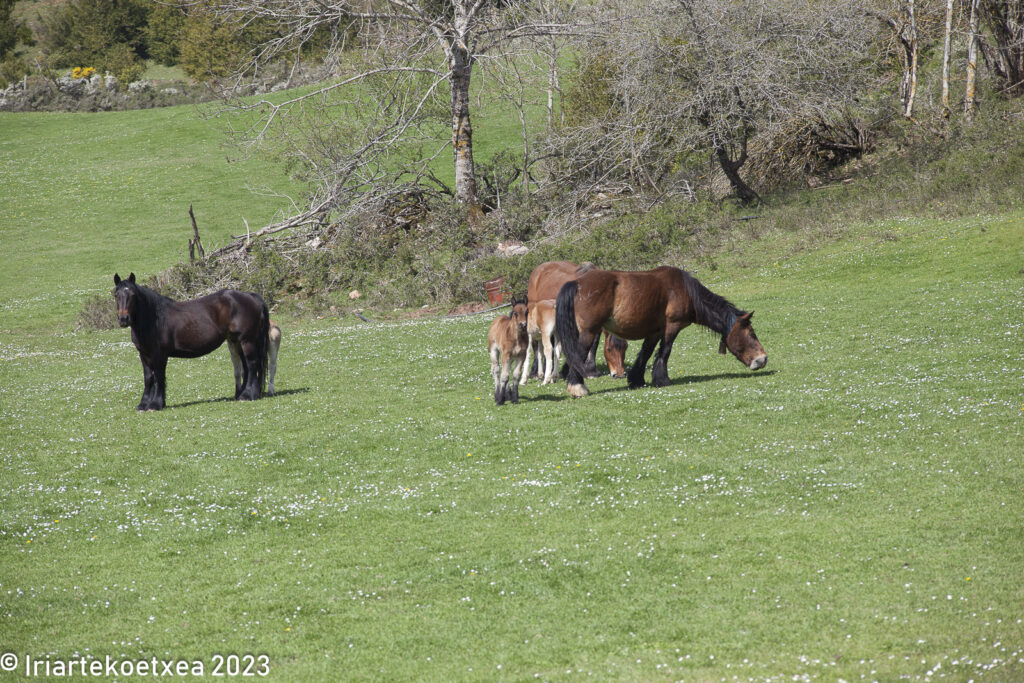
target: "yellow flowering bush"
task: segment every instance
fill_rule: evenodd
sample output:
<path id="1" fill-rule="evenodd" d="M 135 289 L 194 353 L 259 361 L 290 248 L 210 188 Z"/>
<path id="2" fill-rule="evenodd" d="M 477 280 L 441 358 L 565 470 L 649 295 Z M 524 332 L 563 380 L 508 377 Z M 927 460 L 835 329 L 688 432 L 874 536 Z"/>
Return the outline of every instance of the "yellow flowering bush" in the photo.
<path id="1" fill-rule="evenodd" d="M 88 78 L 95 73 L 95 67 L 75 67 L 72 71 L 72 77 L 76 79 L 83 79 Z"/>

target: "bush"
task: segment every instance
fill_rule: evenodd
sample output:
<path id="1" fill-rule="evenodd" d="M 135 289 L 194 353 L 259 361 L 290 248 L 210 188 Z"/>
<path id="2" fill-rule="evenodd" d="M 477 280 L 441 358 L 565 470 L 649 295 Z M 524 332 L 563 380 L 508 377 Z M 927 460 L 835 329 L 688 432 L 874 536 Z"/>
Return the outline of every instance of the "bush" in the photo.
<path id="1" fill-rule="evenodd" d="M 116 75 L 122 73 L 130 74 L 133 66 L 147 57 L 143 39 L 149 15 L 149 6 L 140 0 L 73 0 L 59 8 L 43 23 L 42 44 L 48 55 L 49 66 L 56 69 L 87 65 L 91 65 L 101 72 L 108 71 Z"/>
<path id="2" fill-rule="evenodd" d="M 216 23 L 212 17 L 202 13 L 193 13 L 187 17 L 183 23 L 184 28 L 179 42 L 180 58 L 180 65 L 187 75 L 200 81 L 207 81 L 230 74 L 242 53 L 242 47 L 238 42 L 234 33 L 230 28 Z"/>
<path id="3" fill-rule="evenodd" d="M 172 66 L 178 64 L 180 57 L 180 40 L 185 28 L 186 15 L 182 8 L 174 5 L 157 4 L 151 13 L 145 33 L 145 43 L 148 54 L 158 63 L 167 66 Z"/>

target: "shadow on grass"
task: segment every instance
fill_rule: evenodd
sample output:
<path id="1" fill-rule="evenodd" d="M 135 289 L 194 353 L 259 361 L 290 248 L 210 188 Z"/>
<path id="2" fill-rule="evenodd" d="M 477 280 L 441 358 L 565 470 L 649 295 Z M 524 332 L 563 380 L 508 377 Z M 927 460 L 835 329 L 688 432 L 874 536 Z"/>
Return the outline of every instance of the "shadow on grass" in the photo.
<path id="1" fill-rule="evenodd" d="M 185 408 L 197 405 L 211 404 L 225 402 L 235 402 L 234 397 L 227 396 L 209 399 L 203 399 L 165 406 L 164 410 Z M 274 396 L 264 395 L 259 401 L 273 400 L 278 397 L 296 394 L 308 393 L 310 389 L 305 387 L 292 389 L 282 390 L 277 390 Z"/>
<path id="2" fill-rule="evenodd" d="M 680 386 L 713 381 L 736 379 L 749 380 L 774 375 L 778 371 L 774 370 L 751 372 L 727 372 L 708 375 L 690 375 L 671 379 L 668 386 Z M 616 393 L 631 390 L 624 379 L 620 385 L 599 389 L 590 389 L 590 395 L 595 396 L 610 393 Z M 528 400 L 547 400 L 556 401 L 571 398 L 566 392 L 561 394 L 532 397 Z M 649 383 L 639 389 L 641 390 L 658 389 Z"/>

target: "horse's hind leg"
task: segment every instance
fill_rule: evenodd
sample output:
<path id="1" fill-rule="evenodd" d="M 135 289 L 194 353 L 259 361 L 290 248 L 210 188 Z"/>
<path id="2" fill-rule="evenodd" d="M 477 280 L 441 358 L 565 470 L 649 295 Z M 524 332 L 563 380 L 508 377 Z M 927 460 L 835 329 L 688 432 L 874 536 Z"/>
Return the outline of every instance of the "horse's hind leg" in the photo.
<path id="1" fill-rule="evenodd" d="M 268 349 L 268 395 L 272 396 L 276 394 L 274 383 L 274 378 L 276 373 L 278 353 L 280 347 L 282 335 L 280 328 L 275 324 L 271 323 L 271 327 L 269 332 Z"/>
<path id="2" fill-rule="evenodd" d="M 596 334 L 594 340 L 590 344 L 588 354 L 586 360 L 584 378 L 597 378 L 601 376 L 601 374 L 596 365 L 596 355 L 600 339 L 600 334 Z"/>
<path id="3" fill-rule="evenodd" d="M 556 363 L 553 356 L 553 348 L 552 339 L 550 334 L 545 334 L 542 338 L 545 370 L 542 384 L 549 384 L 553 382 L 553 370 Z"/>
<path id="4" fill-rule="evenodd" d="M 261 372 L 261 359 L 258 354 L 259 344 L 247 341 L 241 341 L 240 347 L 244 364 L 244 373 L 242 389 L 236 398 L 242 400 L 255 400 L 259 398 L 262 392 L 262 388 L 260 380 Z"/>
<path id="5" fill-rule="evenodd" d="M 233 366 L 235 383 L 235 393 L 234 398 L 237 400 L 240 396 L 245 379 L 245 365 L 242 358 L 240 343 L 236 340 L 229 339 L 227 343 L 229 350 Z"/>
<path id="6" fill-rule="evenodd" d="M 586 373 L 586 366 L 583 375 L 575 369 L 572 363 L 569 363 L 569 371 L 566 378 L 567 384 L 567 391 L 573 398 L 579 398 L 588 395 L 589 391 L 584 384 L 584 377 L 590 375 Z M 580 329 L 578 343 L 580 348 L 585 349 L 590 349 L 595 346 L 595 341 L 600 339 L 599 334 L 592 330 L 584 330 Z"/>

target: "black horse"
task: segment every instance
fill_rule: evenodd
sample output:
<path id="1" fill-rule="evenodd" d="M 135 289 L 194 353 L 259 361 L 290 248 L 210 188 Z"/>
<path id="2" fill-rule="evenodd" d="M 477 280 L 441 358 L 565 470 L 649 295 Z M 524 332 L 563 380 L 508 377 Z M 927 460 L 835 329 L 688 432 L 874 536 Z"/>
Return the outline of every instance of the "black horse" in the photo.
<path id="1" fill-rule="evenodd" d="M 114 274 L 114 295 L 118 310 L 118 320 L 121 327 L 131 327 L 132 340 L 138 350 L 144 373 L 145 387 L 137 411 L 158 410 L 165 408 L 166 368 L 168 357 L 193 358 L 209 354 L 227 340 L 233 356 L 243 359 L 241 383 L 236 380 L 235 400 L 255 400 L 262 396 L 268 360 L 269 315 L 266 303 L 258 294 L 225 289 L 187 302 L 177 302 L 136 283 L 134 272 L 125 280 Z"/>

